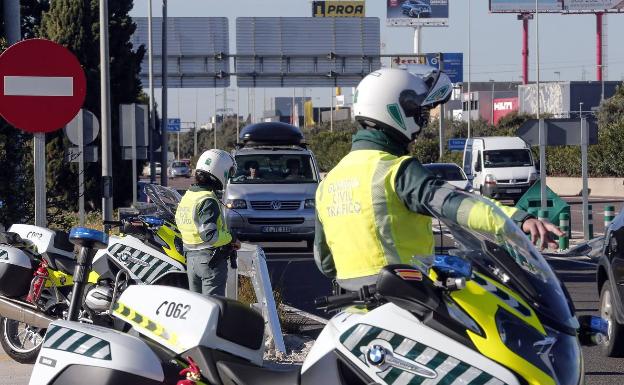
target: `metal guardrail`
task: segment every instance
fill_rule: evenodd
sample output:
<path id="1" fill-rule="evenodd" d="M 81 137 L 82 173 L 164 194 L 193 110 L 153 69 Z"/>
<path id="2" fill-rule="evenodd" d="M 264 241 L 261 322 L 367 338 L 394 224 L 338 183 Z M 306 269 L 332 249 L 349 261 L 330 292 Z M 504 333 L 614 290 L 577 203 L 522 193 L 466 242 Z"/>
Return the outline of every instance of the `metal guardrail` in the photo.
<path id="1" fill-rule="evenodd" d="M 250 278 L 258 301 L 258 305 L 263 315 L 268 332 L 275 350 L 286 353 L 286 350 L 269 275 L 264 252 L 262 248 L 256 245 L 246 243 L 242 243 L 241 248 L 238 252 L 237 263 L 237 268 L 235 269 L 228 265 L 228 276 L 226 284 L 226 297 L 233 299 L 237 299 L 238 295 L 238 275 L 246 276 Z"/>

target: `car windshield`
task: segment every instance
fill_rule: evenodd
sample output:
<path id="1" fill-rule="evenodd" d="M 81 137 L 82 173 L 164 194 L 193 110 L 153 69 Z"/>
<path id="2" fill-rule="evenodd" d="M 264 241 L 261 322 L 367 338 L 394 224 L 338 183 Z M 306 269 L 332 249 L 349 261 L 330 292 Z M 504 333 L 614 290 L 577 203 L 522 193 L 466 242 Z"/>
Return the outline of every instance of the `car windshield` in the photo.
<path id="1" fill-rule="evenodd" d="M 484 151 L 484 167 L 488 168 L 507 167 L 515 167 L 532 166 L 533 164 L 529 149 L 507 149 L 505 150 L 492 150 Z"/>
<path id="2" fill-rule="evenodd" d="M 173 162 L 172 167 L 187 167 L 187 164 L 183 162 Z"/>
<path id="3" fill-rule="evenodd" d="M 438 178 L 447 181 L 458 181 L 467 179 L 463 172 L 458 166 L 450 165 L 439 165 L 431 164 L 429 165 L 425 165 L 426 168 Z"/>
<path id="4" fill-rule="evenodd" d="M 528 237 L 491 201 L 461 191 L 448 189 L 435 195 L 444 196 L 450 199 L 461 201 L 461 206 L 469 206 L 473 210 L 478 206 L 480 212 L 488 212 L 489 219 L 470 223 L 470 226 L 457 218 L 449 218 L 442 209 L 437 199 L 433 199 L 424 206 L 440 224 L 435 223 L 434 228 L 440 227 L 438 242 L 443 252 L 461 257 L 471 262 L 474 270 L 510 287 L 524 298 L 531 305 L 537 313 L 542 315 L 545 322 L 551 321 L 553 327 L 561 326 L 578 329 L 578 322 L 574 316 L 559 281 L 544 258 L 533 245 Z M 432 257 L 413 257 L 413 263 L 427 271 L 432 263 Z"/>
<path id="5" fill-rule="evenodd" d="M 237 164 L 237 173 L 230 179 L 230 183 L 239 184 L 273 184 L 280 183 L 284 184 L 301 183 L 316 183 L 318 179 L 314 169 L 311 157 L 309 155 L 295 154 L 256 154 L 252 155 L 238 155 L 235 157 Z"/>

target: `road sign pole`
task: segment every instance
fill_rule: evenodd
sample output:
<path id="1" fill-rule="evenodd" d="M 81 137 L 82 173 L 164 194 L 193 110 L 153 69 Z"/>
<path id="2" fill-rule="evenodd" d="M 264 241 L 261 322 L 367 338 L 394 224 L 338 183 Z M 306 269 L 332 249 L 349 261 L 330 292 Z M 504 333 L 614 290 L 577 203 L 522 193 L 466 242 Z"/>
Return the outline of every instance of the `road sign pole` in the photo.
<path id="1" fill-rule="evenodd" d="M 110 74 L 109 70 L 110 61 L 109 57 L 108 20 L 108 0 L 100 0 L 99 6 L 100 28 L 100 69 L 101 111 L 102 147 L 102 173 L 103 183 L 105 187 L 102 200 L 103 220 L 112 220 L 113 209 L 112 188 L 112 164 L 111 141 L 110 108 Z"/>
<path id="2" fill-rule="evenodd" d="M 167 0 L 162 0 L 162 57 L 162 99 L 161 134 L 161 186 L 167 186 L 168 181 L 167 177 L 168 159 L 168 137 L 167 126 L 168 122 L 167 115 L 167 78 L 168 80 L 167 64 Z"/>
<path id="3" fill-rule="evenodd" d="M 45 133 L 34 133 L 34 170 L 35 192 L 35 225 L 37 226 L 46 227 L 47 223 L 46 216 L 46 169 L 45 146 Z"/>
<path id="4" fill-rule="evenodd" d="M 587 164 L 588 156 L 588 133 L 586 120 L 583 116 L 581 119 L 581 153 L 582 181 L 583 185 L 582 189 L 583 213 L 583 218 L 584 240 L 590 240 L 589 217 L 588 188 L 588 168 Z"/>
<path id="5" fill-rule="evenodd" d="M 444 155 L 444 123 L 445 125 L 444 116 L 445 111 L 444 104 L 440 104 L 439 119 L 439 159 L 441 162 Z M 443 54 L 439 52 L 438 57 L 438 62 L 439 70 L 442 71 L 444 70 L 444 63 Z"/>
<path id="6" fill-rule="evenodd" d="M 79 165 L 79 222 L 82 227 L 85 223 L 84 191 L 84 134 L 84 110 L 80 109 L 82 110 L 78 114 L 78 126 L 79 128 L 78 133 L 79 145 L 78 143 L 79 151 L 79 157 L 78 161 Z"/>
<path id="7" fill-rule="evenodd" d="M 149 132 L 149 151 L 150 173 L 150 183 L 156 183 L 155 159 L 154 154 L 156 146 L 154 139 L 156 129 L 156 125 L 155 114 L 156 116 L 155 106 L 153 78 L 153 42 L 152 19 L 152 0 L 148 0 L 148 50 L 149 72 L 149 85 L 150 93 L 149 116 L 150 122 L 148 134 Z"/>
<path id="8" fill-rule="evenodd" d="M 133 129 L 131 131 L 131 154 L 132 160 L 132 191 L 133 193 L 132 204 L 134 208 L 136 206 L 137 192 L 137 157 L 136 134 L 136 126 L 133 126 Z M 131 116 L 132 122 L 136 122 L 136 104 L 132 103 Z M 161 174 L 162 172 L 162 164 L 161 166 Z"/>
<path id="9" fill-rule="evenodd" d="M 543 210 L 547 210 L 546 175 L 546 127 L 545 123 L 543 119 L 539 119 L 539 146 L 540 168 L 540 176 L 541 190 L 540 194 L 541 198 L 541 202 L 540 206 Z"/>

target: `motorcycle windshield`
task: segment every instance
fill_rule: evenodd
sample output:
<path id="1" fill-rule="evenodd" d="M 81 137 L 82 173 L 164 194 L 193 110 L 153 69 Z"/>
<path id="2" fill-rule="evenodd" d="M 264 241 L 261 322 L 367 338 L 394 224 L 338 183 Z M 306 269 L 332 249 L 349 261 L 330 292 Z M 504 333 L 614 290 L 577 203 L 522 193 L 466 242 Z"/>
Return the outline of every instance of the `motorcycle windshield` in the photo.
<path id="1" fill-rule="evenodd" d="M 182 198 L 180 194 L 174 189 L 154 184 L 147 184 L 144 189 L 145 193 L 149 199 L 156 207 L 158 216 L 172 223 L 175 223 L 175 214 L 178 205 Z"/>
<path id="2" fill-rule="evenodd" d="M 461 257 L 471 262 L 475 270 L 487 275 L 508 286 L 521 295 L 530 303 L 543 321 L 564 332 L 573 333 L 579 326 L 565 295 L 560 282 L 542 255 L 531 242 L 529 237 L 493 201 L 457 190 L 451 187 L 441 187 L 429 200 L 426 207 L 433 217 L 434 236 L 444 252 Z M 418 262 L 428 265 L 426 258 Z"/>

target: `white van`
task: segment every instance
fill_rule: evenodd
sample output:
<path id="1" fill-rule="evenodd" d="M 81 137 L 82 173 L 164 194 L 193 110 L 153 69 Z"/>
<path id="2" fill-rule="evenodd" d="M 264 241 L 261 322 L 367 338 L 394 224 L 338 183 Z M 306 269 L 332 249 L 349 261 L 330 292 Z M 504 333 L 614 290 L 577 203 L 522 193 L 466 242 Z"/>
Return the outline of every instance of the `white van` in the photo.
<path id="1" fill-rule="evenodd" d="M 517 201 L 537 179 L 537 172 L 530 147 L 524 140 L 518 137 L 475 137 L 467 139 L 464 151 L 463 162 L 464 171 L 472 182 L 474 191 L 486 196 L 501 200 L 510 200 Z"/>

